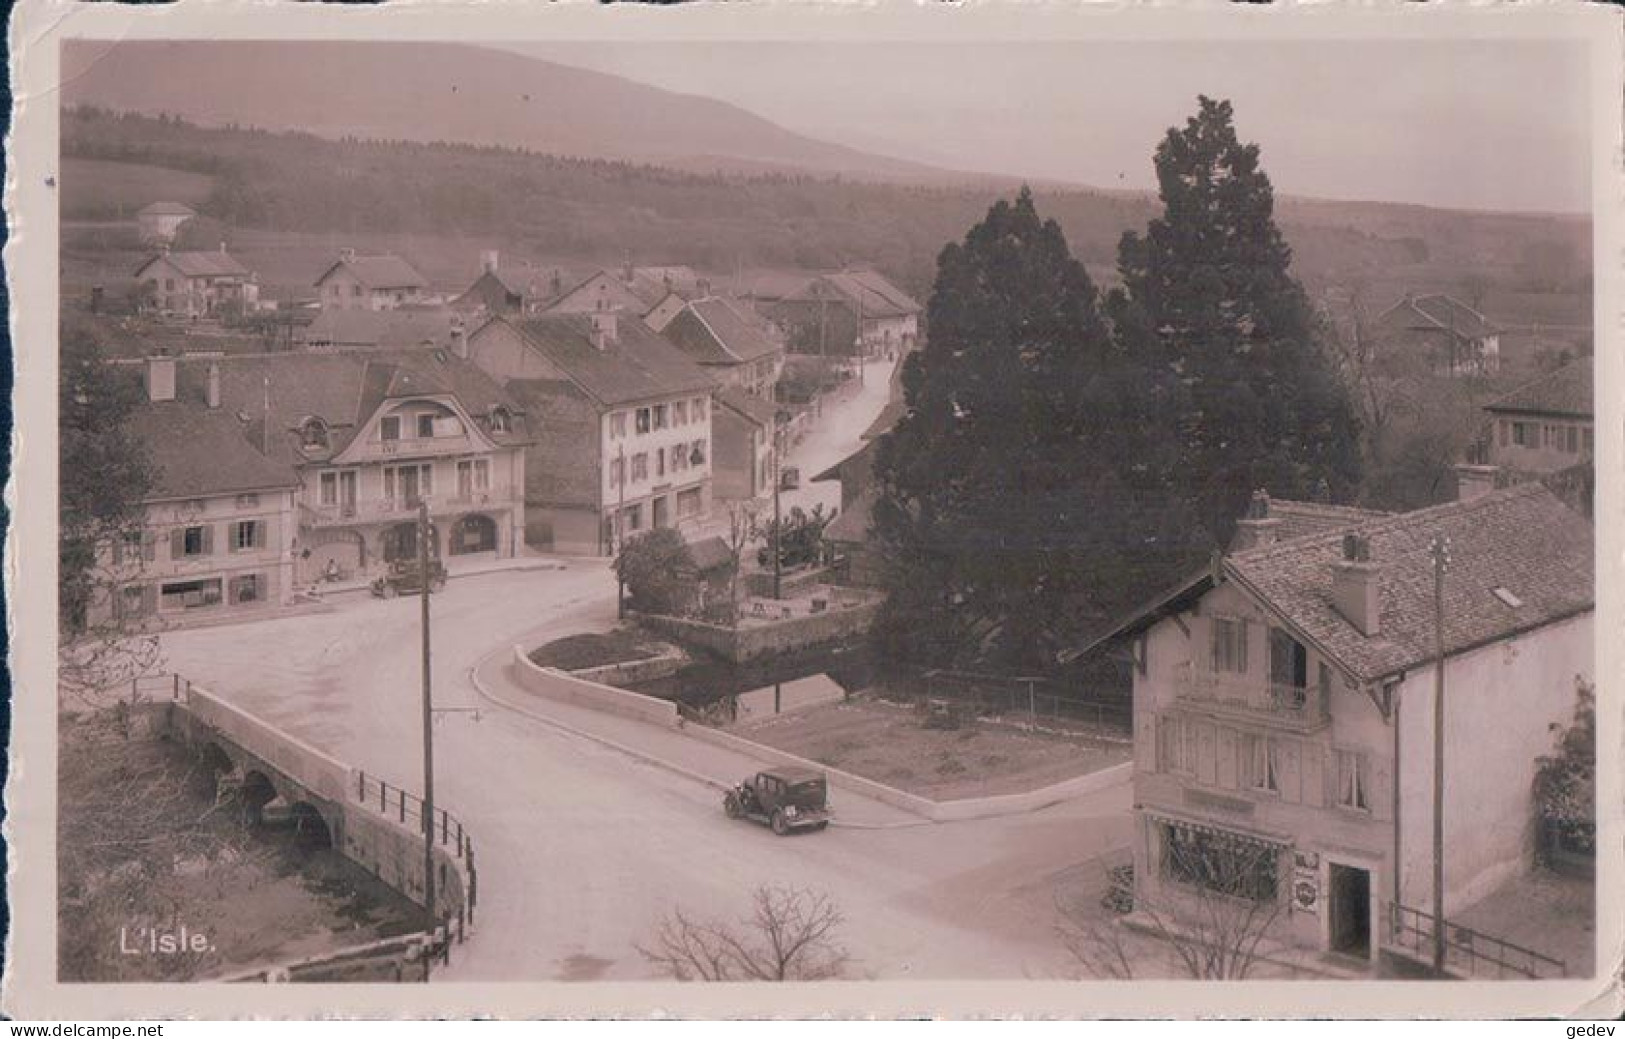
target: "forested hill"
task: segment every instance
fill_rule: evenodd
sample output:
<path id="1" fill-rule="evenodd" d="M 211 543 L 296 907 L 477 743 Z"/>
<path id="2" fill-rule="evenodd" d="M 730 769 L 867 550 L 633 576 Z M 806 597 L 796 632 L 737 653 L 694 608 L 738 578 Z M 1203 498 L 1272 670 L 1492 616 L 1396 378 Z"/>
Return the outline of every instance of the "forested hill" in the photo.
<path id="1" fill-rule="evenodd" d="M 97 159 L 99 163 L 64 163 L 62 213 L 66 221 L 128 218 L 131 205 L 164 197 L 156 184 L 153 198 L 114 200 L 107 182 L 126 166 L 149 182 L 166 169 L 195 188 L 201 173 L 212 180 L 196 204 L 203 214 L 229 227 L 332 233 L 397 232 L 490 236 L 494 245 L 524 255 L 616 262 L 630 254 L 647 263 L 683 263 L 718 272 L 763 268 L 819 268 L 860 261 L 875 264 L 916 292 L 928 292 L 938 251 L 981 218 L 999 189 L 871 183 L 816 176 L 699 174 L 616 161 L 568 158 L 497 147 L 326 139 L 303 133 L 200 127 L 175 119 L 80 108 L 64 112 L 61 138 L 63 159 Z M 1532 216 L 1455 212 L 1400 205 L 1282 200 L 1278 214 L 1294 250 L 1296 273 L 1314 289 L 1368 277 L 1382 279 L 1413 269 L 1437 283 L 1464 267 L 1483 277 L 1530 266 L 1532 249 L 1549 274 L 1555 257 L 1587 256 L 1588 222 Z M 1155 209 L 1150 197 L 1087 191 L 1042 190 L 1037 197 L 1041 213 L 1060 221 L 1073 251 L 1100 278 L 1110 278 L 1121 233 L 1143 228 Z"/>

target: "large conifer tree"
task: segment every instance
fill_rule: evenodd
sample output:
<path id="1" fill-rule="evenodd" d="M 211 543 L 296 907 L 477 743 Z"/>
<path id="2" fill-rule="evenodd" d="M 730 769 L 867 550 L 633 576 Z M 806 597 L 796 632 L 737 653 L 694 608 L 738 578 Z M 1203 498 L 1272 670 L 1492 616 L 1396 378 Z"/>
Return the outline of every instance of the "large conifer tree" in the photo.
<path id="1" fill-rule="evenodd" d="M 1155 163 L 1164 210 L 1143 235 L 1125 234 L 1119 248 L 1119 269 L 1125 287 L 1107 301 L 1119 341 L 1152 385 L 1167 385 L 1171 394 L 1156 411 L 1167 427 L 1160 454 L 1148 454 L 1145 463 L 1163 470 L 1162 483 L 1176 484 L 1208 533 L 1223 544 L 1255 487 L 1279 496 L 1345 498 L 1352 496 L 1360 477 L 1358 421 L 1346 391 L 1324 351 L 1307 296 L 1289 271 L 1291 252 L 1273 219 L 1273 187 L 1259 163 L 1259 147 L 1238 141 L 1230 102 L 1200 97 L 1198 113 L 1182 128 L 1171 128 L 1155 152 Z"/>
<path id="2" fill-rule="evenodd" d="M 1147 572 L 1165 567 L 1170 515 L 1135 500 L 1133 461 L 1139 432 L 1136 394 L 1125 392 L 1126 371 L 1099 312 L 1097 292 L 1054 221 L 1041 221 L 1027 189 L 1013 202 L 998 202 L 964 240 L 944 248 L 928 310 L 928 345 L 908 359 L 903 378 L 908 411 L 879 445 L 876 469 L 882 495 L 875 512 L 876 532 L 888 554 L 890 597 L 877 631 L 891 653 L 944 666 L 981 663 L 1044 667 L 1089 624 L 1147 589 Z"/>

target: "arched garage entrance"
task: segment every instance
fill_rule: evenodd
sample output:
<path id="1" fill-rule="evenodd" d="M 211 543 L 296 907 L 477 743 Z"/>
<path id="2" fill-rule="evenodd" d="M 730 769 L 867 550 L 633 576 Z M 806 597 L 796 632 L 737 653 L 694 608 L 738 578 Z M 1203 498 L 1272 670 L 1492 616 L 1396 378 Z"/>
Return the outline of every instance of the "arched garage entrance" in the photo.
<path id="1" fill-rule="evenodd" d="M 418 558 L 418 524 L 413 521 L 395 524 L 384 529 L 381 539 L 383 560 L 387 563 Z M 429 529 L 429 554 L 433 559 L 439 556 L 439 538 L 436 524 L 431 522 Z"/>
<path id="2" fill-rule="evenodd" d="M 491 517 L 481 514 L 469 514 L 458 519 L 452 529 L 449 548 L 450 555 L 465 555 L 498 551 L 498 525 Z"/>
<path id="3" fill-rule="evenodd" d="M 305 553 L 301 554 L 301 582 L 315 582 L 335 573 L 341 579 L 357 576 L 364 572 L 367 564 L 367 553 L 364 536 L 358 531 L 348 530 L 315 531 L 309 537 Z"/>

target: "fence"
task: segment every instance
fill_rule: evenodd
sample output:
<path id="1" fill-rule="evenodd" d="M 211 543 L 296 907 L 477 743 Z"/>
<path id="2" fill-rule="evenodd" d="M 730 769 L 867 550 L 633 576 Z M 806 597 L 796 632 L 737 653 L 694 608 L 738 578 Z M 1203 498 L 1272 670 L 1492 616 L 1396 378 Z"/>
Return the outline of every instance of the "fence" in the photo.
<path id="1" fill-rule="evenodd" d="M 402 824 L 410 823 L 417 832 L 424 833 L 423 816 L 424 803 L 417 796 L 384 781 L 367 775 L 364 771 L 355 770 L 357 803 L 377 810 L 387 817 L 392 817 Z M 433 815 L 434 825 L 432 829 L 436 841 L 442 848 L 452 846 L 455 857 L 467 863 L 472 856 L 472 841 L 465 834 L 462 824 L 443 808 L 435 808 Z"/>
<path id="2" fill-rule="evenodd" d="M 1444 920 L 1445 970 L 1470 978 L 1494 977 L 1498 978 L 1519 977 L 1537 980 L 1566 977 L 1566 965 L 1563 961 Z M 1390 948 L 1403 951 L 1412 958 L 1431 963 L 1434 955 L 1435 916 L 1391 901 L 1387 905 L 1385 941 Z"/>
<path id="3" fill-rule="evenodd" d="M 1009 676 L 941 669 L 924 672 L 925 698 L 972 703 L 979 714 L 1028 715 L 1035 723 L 1041 720 L 1080 723 L 1127 733 L 1132 728 L 1132 708 L 1130 704 L 1062 695 L 1052 680 L 1043 677 Z"/>

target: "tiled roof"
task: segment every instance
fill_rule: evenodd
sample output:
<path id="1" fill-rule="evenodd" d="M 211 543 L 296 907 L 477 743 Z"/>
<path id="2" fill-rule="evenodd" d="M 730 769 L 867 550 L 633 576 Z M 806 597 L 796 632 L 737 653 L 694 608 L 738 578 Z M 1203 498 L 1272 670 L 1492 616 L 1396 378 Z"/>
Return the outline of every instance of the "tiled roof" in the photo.
<path id="1" fill-rule="evenodd" d="M 687 392 L 709 392 L 717 386 L 716 380 L 687 357 L 683 352 L 635 318 L 623 314 L 617 322 L 617 339 L 600 351 L 592 341 L 592 318 L 591 314 L 551 313 L 508 322 L 535 348 L 562 369 L 590 395 L 605 405 L 614 405 Z"/>
<path id="2" fill-rule="evenodd" d="M 829 298 L 821 287 L 832 289 L 840 297 L 846 299 L 855 310 L 860 310 L 865 318 L 884 318 L 918 314 L 922 308 L 918 303 L 877 272 L 865 270 L 855 270 L 823 275 L 813 280 L 801 289 L 784 298 L 793 301 L 816 301 L 821 298 Z"/>
<path id="3" fill-rule="evenodd" d="M 747 363 L 779 352 L 784 348 L 770 336 L 766 326 L 759 318 L 723 297 L 709 297 L 690 302 L 686 309 L 694 315 L 708 332 L 716 348 L 713 357 L 696 358 L 713 363 Z"/>
<path id="4" fill-rule="evenodd" d="M 422 310 L 404 309 L 377 311 L 357 309 L 325 309 L 305 328 L 304 337 L 307 342 L 329 344 L 339 348 L 352 347 L 410 348 L 431 345 L 443 347 L 450 345 L 452 328 L 462 321 L 460 317 L 445 309 Z"/>
<path id="5" fill-rule="evenodd" d="M 1568 415 L 1590 418 L 1594 415 L 1593 394 L 1593 363 L 1591 358 L 1584 358 L 1522 386 L 1486 406 L 1487 411 L 1510 411 L 1557 415 Z"/>
<path id="6" fill-rule="evenodd" d="M 1497 329 L 1477 310 L 1445 294 L 1433 293 L 1405 297 L 1379 316 L 1378 322 L 1386 324 L 1398 323 L 1407 328 L 1451 331 L 1463 338 L 1476 338 L 1495 333 Z"/>
<path id="7" fill-rule="evenodd" d="M 347 267 L 362 285 L 375 289 L 412 288 L 425 288 L 428 284 L 425 278 L 405 260 L 391 254 L 371 256 L 356 256 L 334 262 L 314 283 L 319 286 L 324 282 L 340 267 Z"/>
<path id="8" fill-rule="evenodd" d="M 1380 632 L 1366 637 L 1332 605 L 1333 569 L 1342 558 L 1342 533 L 1318 534 L 1237 554 L 1225 562 L 1226 571 L 1282 615 L 1305 636 L 1362 680 L 1375 680 L 1427 662 L 1434 653 L 1433 566 L 1429 548 L 1436 535 L 1450 540 L 1450 561 L 1445 580 L 1445 649 L 1449 655 L 1586 611 L 1594 606 L 1592 529 L 1588 523 L 1537 482 L 1472 499 L 1367 522 L 1357 529 L 1369 542 L 1371 563 L 1379 568 Z M 1511 607 L 1493 592 L 1498 588 L 1509 590 L 1523 605 Z"/>
<path id="9" fill-rule="evenodd" d="M 777 407 L 772 401 L 744 392 L 733 386 L 724 386 L 716 391 L 716 399 L 718 403 L 727 407 L 765 429 L 772 430 L 775 425 L 777 414 Z"/>
<path id="10" fill-rule="evenodd" d="M 138 216 L 182 216 L 191 217 L 196 215 L 196 211 L 185 204 L 167 201 L 156 201 L 138 210 Z"/>
<path id="11" fill-rule="evenodd" d="M 186 277 L 247 277 L 250 271 L 227 253 L 216 250 L 159 253 L 146 261 L 137 269 L 135 276 L 139 279 L 152 264 L 166 260 Z"/>
<path id="12" fill-rule="evenodd" d="M 1313 535 L 1343 530 L 1391 514 L 1379 511 L 1346 506 L 1270 498 L 1268 517 L 1280 521 L 1275 536 L 1277 541 L 1285 541 Z"/>
<path id="13" fill-rule="evenodd" d="M 420 350 L 267 354 L 219 357 L 221 412 L 237 418 L 250 444 L 263 444 L 271 459 L 295 465 L 313 458 L 299 448 L 297 431 L 307 418 L 319 418 L 328 426 L 330 450 L 319 456 L 324 459 L 342 453 L 385 399 L 414 395 L 452 395 L 479 425 L 480 431 L 499 445 L 517 445 L 529 442 L 520 405 L 479 368 L 444 351 Z M 208 362 L 202 359 L 183 359 L 178 365 L 177 398 L 196 407 L 204 401 Z M 507 434 L 490 430 L 489 413 L 500 404 L 515 417 Z M 264 433 L 267 411 L 270 419 L 270 436 Z"/>
<path id="14" fill-rule="evenodd" d="M 150 500 L 180 499 L 294 487 L 300 483 L 291 467 L 270 460 L 248 442 L 243 424 L 231 411 L 206 409 L 202 403 L 178 400 L 146 404 L 132 412 L 128 430 L 144 444 L 156 469 Z"/>

